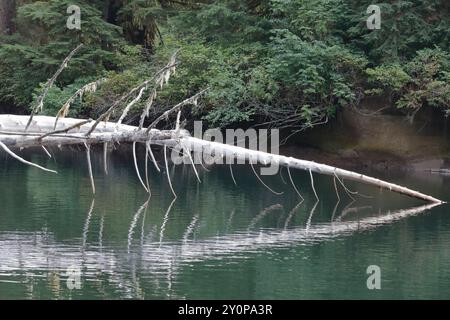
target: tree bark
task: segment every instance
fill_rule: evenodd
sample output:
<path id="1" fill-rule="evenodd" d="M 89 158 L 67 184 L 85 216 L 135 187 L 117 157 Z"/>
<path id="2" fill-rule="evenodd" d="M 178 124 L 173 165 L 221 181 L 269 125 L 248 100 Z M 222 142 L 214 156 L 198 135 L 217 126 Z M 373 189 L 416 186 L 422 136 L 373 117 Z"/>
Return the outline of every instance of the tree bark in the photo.
<path id="1" fill-rule="evenodd" d="M 14 25 L 13 20 L 15 12 L 15 0 L 1 0 L 0 3 L 0 35 L 9 35 L 13 33 L 14 33 Z"/>

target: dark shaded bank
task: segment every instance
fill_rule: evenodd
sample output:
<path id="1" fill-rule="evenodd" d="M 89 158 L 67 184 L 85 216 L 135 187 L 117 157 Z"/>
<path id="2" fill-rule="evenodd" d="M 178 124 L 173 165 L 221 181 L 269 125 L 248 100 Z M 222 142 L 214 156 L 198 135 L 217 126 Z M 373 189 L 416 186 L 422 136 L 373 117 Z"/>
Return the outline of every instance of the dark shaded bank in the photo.
<path id="1" fill-rule="evenodd" d="M 0 102 L 0 114 L 11 114 L 22 115 L 27 114 L 27 110 L 26 110 L 23 108 L 15 105 L 11 103 Z"/>
<path id="2" fill-rule="evenodd" d="M 391 110 L 376 112 L 384 107 L 367 100 L 359 109 L 343 109 L 336 118 L 327 124 L 307 131 L 296 136 L 280 149 L 281 153 L 345 168 L 366 168 L 378 170 L 444 170 L 450 168 L 450 144 L 449 135 L 450 121 L 434 110 L 428 109 L 419 112 L 411 123 L 404 114 L 396 113 Z"/>

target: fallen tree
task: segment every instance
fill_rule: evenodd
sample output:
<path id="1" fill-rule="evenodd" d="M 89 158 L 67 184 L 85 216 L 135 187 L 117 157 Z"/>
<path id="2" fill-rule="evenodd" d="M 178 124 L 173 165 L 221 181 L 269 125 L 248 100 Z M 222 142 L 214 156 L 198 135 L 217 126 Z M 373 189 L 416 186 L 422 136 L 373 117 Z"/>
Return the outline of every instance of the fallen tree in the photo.
<path id="1" fill-rule="evenodd" d="M 15 153 L 12 149 L 32 147 L 42 147 L 47 152 L 46 147 L 80 144 L 86 147 L 89 172 L 94 194 L 95 187 L 90 158 L 90 146 L 94 144 L 103 144 L 106 158 L 108 144 L 126 142 L 133 143 L 133 151 L 134 163 L 138 177 L 145 190 L 150 193 L 150 187 L 148 183 L 148 160 L 152 160 L 159 170 L 152 152 L 151 145 L 159 145 L 164 147 L 164 153 L 167 176 L 173 193 L 176 199 L 176 194 L 172 186 L 167 168 L 167 148 L 172 148 L 180 150 L 190 158 L 195 174 L 200 181 L 192 156 L 192 152 L 206 153 L 212 156 L 230 159 L 248 161 L 260 182 L 273 192 L 259 177 L 253 167 L 254 163 L 283 166 L 288 168 L 289 177 L 295 191 L 302 197 L 295 185 L 289 170 L 292 168 L 309 171 L 312 188 L 317 199 L 319 198 L 314 187 L 313 172 L 333 177 L 337 194 L 336 178 L 350 197 L 355 193 L 347 189 L 343 180 L 351 180 L 437 204 L 443 203 L 443 201 L 411 189 L 368 176 L 326 165 L 294 158 L 200 139 L 190 136 L 189 132 L 180 128 L 181 107 L 192 104 L 196 105 L 204 90 L 181 102 L 165 112 L 145 128 L 144 122 L 157 94 L 157 88 L 161 88 L 168 82 L 176 67 L 176 52 L 171 57 L 169 63 L 152 77 L 125 94 L 95 120 L 86 120 L 66 118 L 70 105 L 74 98 L 64 104 L 56 117 L 40 116 L 34 114 L 38 111 L 43 109 L 45 94 L 79 47 L 71 52 L 57 72 L 48 82 L 33 111 L 31 116 L 5 115 L 0 115 L 0 148 L 16 159 L 26 164 L 48 171 L 55 172 L 25 160 Z M 131 109 L 144 95 L 146 90 L 150 90 L 138 127 L 121 124 L 123 120 Z M 136 146 L 139 142 L 145 146 L 147 151 L 145 158 L 146 178 L 144 183 L 139 171 L 136 154 Z M 155 129 L 158 123 L 175 113 L 178 114 L 174 130 L 163 130 Z M 108 121 L 112 115 L 123 110 L 117 123 Z M 81 91 L 86 90 L 95 90 L 98 81 L 85 86 Z M 122 103 L 132 100 L 122 109 Z M 105 173 L 107 171 L 105 160 Z"/>
<path id="2" fill-rule="evenodd" d="M 122 143 L 126 142 L 147 144 L 147 143 L 174 148 L 193 150 L 199 150 L 210 153 L 212 155 L 240 160 L 251 161 L 265 165 L 274 164 L 290 168 L 304 170 L 333 177 L 342 182 L 342 179 L 352 180 L 434 203 L 442 203 L 442 201 L 433 197 L 408 188 L 368 176 L 326 165 L 308 161 L 225 144 L 203 140 L 190 136 L 189 131 L 176 129 L 172 130 L 164 130 L 152 129 L 148 131 L 137 127 L 109 122 L 100 124 L 91 134 L 85 135 L 91 128 L 92 121 L 67 118 L 62 119 L 58 122 L 57 130 L 53 130 L 55 117 L 35 116 L 29 128 L 25 131 L 29 116 L 5 115 L 0 115 L 0 147 L 8 153 L 12 152 L 11 148 L 44 147 L 77 144 L 83 144 L 87 145 L 107 143 Z"/>

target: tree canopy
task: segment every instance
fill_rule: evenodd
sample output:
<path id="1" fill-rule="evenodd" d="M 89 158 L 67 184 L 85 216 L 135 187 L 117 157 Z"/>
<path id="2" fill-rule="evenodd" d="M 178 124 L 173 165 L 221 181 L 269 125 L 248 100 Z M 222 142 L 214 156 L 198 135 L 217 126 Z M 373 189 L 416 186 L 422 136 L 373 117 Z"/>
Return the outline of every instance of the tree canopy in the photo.
<path id="1" fill-rule="evenodd" d="M 381 11 L 381 29 L 369 30 L 366 26 L 368 1 L 356 0 L 202 0 L 198 1 L 184 0 L 120 0 L 96 1 L 48 0 L 44 1 L 16 0 L 10 31 L 0 36 L 0 103 L 13 105 L 24 112 L 31 109 L 46 80 L 50 78 L 66 55 L 80 42 L 85 44 L 49 92 L 43 112 L 55 115 L 64 102 L 83 86 L 100 78 L 106 79 L 96 92 L 87 93 L 71 110 L 72 115 L 89 115 L 107 107 L 122 94 L 166 64 L 169 57 L 178 47 L 180 65 L 170 84 L 159 94 L 152 112 L 156 113 L 206 87 L 210 88 L 203 102 L 191 112 L 213 126 L 224 127 L 244 122 L 301 130 L 312 126 L 332 117 L 342 108 L 359 105 L 364 96 L 388 96 L 393 108 L 398 108 L 411 116 L 423 107 L 437 107 L 446 115 L 450 114 L 449 2 L 444 0 L 392 0 L 379 4 Z M 81 8 L 81 30 L 70 30 L 66 27 L 67 7 L 73 4 Z"/>

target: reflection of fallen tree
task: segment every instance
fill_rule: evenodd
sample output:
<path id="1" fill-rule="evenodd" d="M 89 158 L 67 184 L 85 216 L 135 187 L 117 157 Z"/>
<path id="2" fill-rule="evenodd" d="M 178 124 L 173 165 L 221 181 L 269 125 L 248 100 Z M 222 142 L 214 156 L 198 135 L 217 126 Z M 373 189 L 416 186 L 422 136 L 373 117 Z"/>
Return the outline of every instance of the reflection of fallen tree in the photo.
<path id="1" fill-rule="evenodd" d="M 141 212 L 147 208 L 148 200 L 134 215 L 130 224 L 126 247 L 122 250 L 112 249 L 102 243 L 102 222 L 99 227 L 99 244 L 90 244 L 86 239 L 90 226 L 91 215 L 96 212 L 91 205 L 87 215 L 81 242 L 72 243 L 68 242 L 60 243 L 55 240 L 50 233 L 20 233 L 0 235 L 0 281 L 18 281 L 25 284 L 20 274 L 27 274 L 30 279 L 44 277 L 42 271 L 63 275 L 69 267 L 80 267 L 84 281 L 98 283 L 103 281 L 120 291 L 125 290 L 124 294 L 130 298 L 136 297 L 134 293 L 123 288 L 138 287 L 134 283 L 145 278 L 163 291 L 167 290 L 159 286 L 167 282 L 167 287 L 171 289 L 171 283 L 183 265 L 205 260 L 244 256 L 251 252 L 293 246 L 299 244 L 312 244 L 333 239 L 340 236 L 347 236 L 357 232 L 368 230 L 392 223 L 401 219 L 423 213 L 438 205 L 431 204 L 404 210 L 393 211 L 379 216 L 363 218 L 357 221 L 336 222 L 284 229 L 251 230 L 191 241 L 188 237 L 198 223 L 198 216 L 194 216 L 193 220 L 187 227 L 183 238 L 176 242 L 154 241 L 144 234 L 144 227 L 140 228 L 141 236 L 137 235 L 136 225 L 140 219 L 143 227 L 145 222 Z M 136 272 L 152 275 L 144 277 L 136 277 Z M 133 238 L 141 238 L 135 243 Z M 128 269 L 129 274 L 123 272 Z"/>
<path id="2" fill-rule="evenodd" d="M 156 267 L 161 264 L 172 262 L 183 263 L 230 256 L 241 253 L 268 249 L 274 247 L 285 247 L 299 243 L 312 243 L 329 240 L 339 236 L 344 236 L 390 224 L 407 217 L 423 213 L 437 206 L 437 204 L 430 204 L 407 209 L 392 211 L 377 216 L 367 217 L 354 221 L 323 223 L 315 225 L 309 225 L 305 228 L 299 227 L 284 229 L 270 229 L 239 232 L 231 234 L 192 241 L 185 239 L 180 243 L 155 242 L 147 243 L 141 248 L 142 259 Z M 278 208 L 278 206 L 271 206 L 261 211 L 264 213 Z M 191 225 L 187 227 L 192 233 Z"/>
<path id="3" fill-rule="evenodd" d="M 269 229 L 240 232 L 193 241 L 186 238 L 178 242 L 169 242 L 151 241 L 146 238 L 139 247 L 134 247 L 130 252 L 139 251 L 142 264 L 147 268 L 163 269 L 174 262 L 178 264 L 202 260 L 279 247 L 284 247 L 301 243 L 311 244 L 332 239 L 339 236 L 344 236 L 390 224 L 407 217 L 421 214 L 438 205 L 430 204 L 408 209 L 393 211 L 379 216 L 369 217 L 354 221 L 325 223 L 310 226 L 309 228 L 299 227 L 284 229 Z M 113 253 L 105 248 L 101 252 L 95 251 L 98 247 L 91 247 L 83 241 L 82 247 L 65 244 L 52 243 L 50 239 L 39 241 L 39 235 L 23 234 L 7 235 L 3 234 L 0 238 L 0 255 L 2 259 L 0 266 L 0 272 L 24 269 L 48 269 L 61 270 L 73 264 L 77 265 L 81 263 L 103 266 L 108 266 L 107 269 L 114 268 L 118 262 Z M 136 222 L 134 216 L 128 239 L 127 252 L 131 244 Z M 192 222 L 188 227 L 188 232 L 192 232 Z M 147 203 L 136 213 L 140 215 L 143 207 L 146 207 Z"/>

